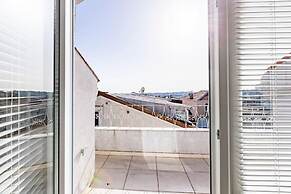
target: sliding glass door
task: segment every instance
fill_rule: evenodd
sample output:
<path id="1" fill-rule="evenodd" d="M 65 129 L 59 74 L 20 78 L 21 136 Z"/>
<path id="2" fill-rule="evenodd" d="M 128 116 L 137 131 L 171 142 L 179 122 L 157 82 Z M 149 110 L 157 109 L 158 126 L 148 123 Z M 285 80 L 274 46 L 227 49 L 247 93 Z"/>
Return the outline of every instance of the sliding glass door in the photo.
<path id="1" fill-rule="evenodd" d="M 290 34 L 291 30 L 291 2 L 286 0 L 228 0 L 229 37 L 229 107 L 230 115 L 229 119 L 230 155 L 230 193 L 239 193 L 243 194 L 258 193 L 291 193 L 291 93 L 291 38 Z"/>
<path id="2" fill-rule="evenodd" d="M 56 105 L 57 99 L 56 90 L 58 82 L 56 74 L 58 68 L 55 62 L 55 14 L 55 0 L 2 0 L 0 7 L 0 193 L 54 193 L 54 176 L 56 164 L 54 158 L 54 151 L 56 147 L 55 138 L 57 129 L 56 125 L 57 111 Z"/>

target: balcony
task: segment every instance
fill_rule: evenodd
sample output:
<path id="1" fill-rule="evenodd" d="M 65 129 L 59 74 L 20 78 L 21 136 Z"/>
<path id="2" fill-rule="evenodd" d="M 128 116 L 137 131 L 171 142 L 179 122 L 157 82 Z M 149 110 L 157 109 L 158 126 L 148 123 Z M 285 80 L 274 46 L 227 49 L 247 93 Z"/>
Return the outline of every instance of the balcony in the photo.
<path id="1" fill-rule="evenodd" d="M 206 194 L 210 192 L 209 157 L 209 128 L 196 128 L 198 119 L 206 114 L 207 107 L 200 106 L 192 108 L 199 114 L 189 114 L 189 107 L 181 104 L 169 103 L 161 100 L 148 102 L 139 101 L 139 104 L 134 104 L 106 93 L 99 93 L 96 103 L 97 120 L 95 130 L 95 171 L 93 180 L 90 186 L 90 194 L 109 193 L 204 193 Z M 149 100 L 144 97 L 143 100 Z"/>
<path id="2" fill-rule="evenodd" d="M 112 152 L 96 151 L 95 173 L 93 181 L 92 181 L 90 194 L 113 193 L 193 193 L 209 193 L 209 160 L 206 155 L 202 157 L 200 155 L 190 154 L 176 154 L 154 153 L 121 152 Z"/>

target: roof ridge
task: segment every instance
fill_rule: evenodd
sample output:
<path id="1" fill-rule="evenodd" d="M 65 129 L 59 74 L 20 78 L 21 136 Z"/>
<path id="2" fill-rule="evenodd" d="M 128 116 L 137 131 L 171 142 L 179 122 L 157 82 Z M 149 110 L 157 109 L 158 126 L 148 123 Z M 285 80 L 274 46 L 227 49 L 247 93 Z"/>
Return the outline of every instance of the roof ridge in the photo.
<path id="1" fill-rule="evenodd" d="M 97 80 L 98 83 L 100 80 L 94 71 L 85 59 L 81 53 L 78 49 L 79 48 L 75 47 L 75 50 L 84 62 L 88 68 Z"/>

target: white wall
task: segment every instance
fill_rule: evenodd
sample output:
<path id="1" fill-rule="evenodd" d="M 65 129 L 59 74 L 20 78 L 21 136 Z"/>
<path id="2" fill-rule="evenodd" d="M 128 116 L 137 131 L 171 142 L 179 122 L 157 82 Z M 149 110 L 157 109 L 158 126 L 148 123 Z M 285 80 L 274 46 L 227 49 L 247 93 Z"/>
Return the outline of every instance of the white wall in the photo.
<path id="1" fill-rule="evenodd" d="M 209 133 L 208 129 L 203 129 L 163 128 L 133 128 L 107 127 L 96 127 L 95 130 L 95 142 L 96 150 L 117 151 L 126 151 L 143 152 L 166 153 L 180 153 L 203 154 L 209 154 Z"/>
<path id="2" fill-rule="evenodd" d="M 115 127 L 152 127 L 173 128 L 181 128 L 178 126 L 165 121 L 158 118 L 142 112 L 130 107 L 123 105 L 112 100 L 106 98 L 102 96 L 98 96 L 96 102 L 97 107 L 98 106 L 102 106 L 100 108 L 96 108 L 96 110 L 100 110 L 100 126 L 110 127 L 114 126 Z"/>
<path id="3" fill-rule="evenodd" d="M 75 85 L 74 90 L 75 94 L 74 105 L 74 116 L 75 124 L 73 141 L 74 145 L 73 152 L 73 179 L 74 193 L 77 194 L 82 193 L 90 183 L 94 175 L 95 167 L 95 138 L 94 134 L 95 116 L 94 118 L 95 110 L 95 102 L 97 94 L 97 80 L 92 73 L 83 60 L 77 52 L 75 52 Z M 80 154 L 82 149 L 84 149 L 84 155 Z"/>

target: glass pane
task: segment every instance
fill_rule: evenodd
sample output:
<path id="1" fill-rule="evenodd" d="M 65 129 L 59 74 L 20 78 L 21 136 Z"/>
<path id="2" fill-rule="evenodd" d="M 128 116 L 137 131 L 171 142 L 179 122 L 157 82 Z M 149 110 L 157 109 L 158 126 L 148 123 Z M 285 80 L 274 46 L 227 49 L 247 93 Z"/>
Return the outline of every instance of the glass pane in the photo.
<path id="1" fill-rule="evenodd" d="M 2 0 L 0 8 L 0 193 L 53 193 L 53 170 L 54 164 L 53 155 L 54 143 L 53 145 L 54 135 L 54 78 L 54 0 L 27 0 L 23 1 L 15 0 Z"/>

